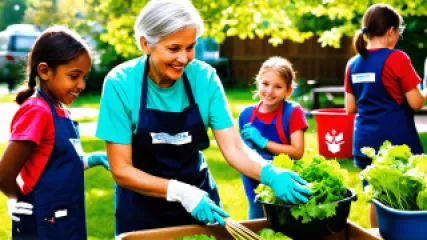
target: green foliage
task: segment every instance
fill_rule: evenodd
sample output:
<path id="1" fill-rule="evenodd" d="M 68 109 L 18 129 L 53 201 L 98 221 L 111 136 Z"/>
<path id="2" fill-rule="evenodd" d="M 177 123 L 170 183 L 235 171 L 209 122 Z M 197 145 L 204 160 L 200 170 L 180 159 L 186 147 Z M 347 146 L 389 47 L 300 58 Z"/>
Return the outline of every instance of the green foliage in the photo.
<path id="1" fill-rule="evenodd" d="M 410 57 L 413 65 L 416 71 L 422 76 L 422 74 L 427 74 L 427 73 L 424 73 L 424 62 L 427 56 L 427 43 L 425 40 L 427 37 L 427 16 L 408 16 L 403 19 L 406 25 L 406 29 L 403 35 L 403 39 L 397 43 L 396 48 L 400 49 L 406 52 Z"/>
<path id="2" fill-rule="evenodd" d="M 202 234 L 198 235 L 186 236 L 178 238 L 177 240 L 213 240 L 217 239 L 213 236 L 210 236 Z"/>
<path id="3" fill-rule="evenodd" d="M 0 31 L 3 31 L 8 25 L 21 23 L 22 20 L 24 16 L 24 13 L 26 9 L 26 0 L 3 0 L 1 1 L 0 2 Z"/>
<path id="4" fill-rule="evenodd" d="M 410 148 L 406 145 L 392 145 L 389 141 L 385 141 L 375 157 L 372 165 L 361 172 L 362 176 L 368 181 L 369 185 L 366 193 L 369 200 L 374 198 L 391 207 L 397 209 L 414 211 L 427 209 L 427 155 L 414 155 L 410 152 Z M 372 148 L 363 148 L 361 152 L 372 152 Z"/>
<path id="5" fill-rule="evenodd" d="M 413 60 L 414 66 L 418 73 L 423 73 L 423 64 L 426 54 L 426 45 L 424 40 L 427 36 L 427 5 L 424 0 L 411 0 L 407 1 L 395 0 L 363 0 L 357 1 L 337 0 L 326 0 L 318 1 L 306 0 L 292 1 L 272 0 L 219 0 L 215 1 L 207 0 L 191 0 L 199 11 L 205 23 L 205 29 L 204 36 L 211 36 L 221 43 L 229 36 L 237 36 L 242 39 L 258 37 L 262 38 L 267 37 L 272 45 L 276 46 L 287 40 L 302 42 L 314 36 L 318 36 L 320 45 L 325 46 L 340 47 L 341 39 L 346 36 L 351 38 L 361 27 L 361 20 L 364 12 L 371 4 L 379 2 L 389 3 L 399 11 L 404 18 L 407 29 L 404 35 L 404 40 L 399 42 L 397 47 L 405 51 Z M 103 0 L 28 0 L 29 8 L 25 14 L 25 21 L 44 27 L 54 24 L 66 24 L 85 36 L 92 36 L 97 42 L 97 50 L 101 56 L 101 63 L 109 69 L 116 63 L 141 55 L 134 38 L 133 26 L 137 16 L 149 0 L 129 0 L 125 1 Z M 1 2 L 0 4 L 0 18 L 1 14 Z"/>
<path id="6" fill-rule="evenodd" d="M 291 208 L 291 214 L 297 219 L 301 217 L 303 223 L 309 222 L 313 219 L 321 219 L 334 216 L 336 211 L 337 204 L 336 202 L 347 197 L 347 189 L 344 185 L 344 180 L 348 174 L 346 170 L 340 168 L 339 163 L 335 160 L 328 160 L 322 156 L 317 155 L 312 158 L 306 157 L 300 160 L 296 161 L 291 160 L 287 155 L 282 154 L 273 158 L 273 165 L 278 167 L 288 169 L 296 172 L 309 183 L 307 185 L 313 193 L 306 204 L 299 204 Z M 264 202 L 278 204 L 284 204 L 281 200 L 276 198 L 272 189 L 261 184 L 256 188 L 255 192 L 258 193 L 257 197 Z"/>
<path id="7" fill-rule="evenodd" d="M 279 232 L 275 232 L 273 229 L 269 228 L 262 228 L 258 233 L 262 240 L 290 240 L 292 239 L 288 237 L 283 234 L 284 233 Z"/>
<path id="8" fill-rule="evenodd" d="M 205 21 L 205 31 L 204 35 L 214 37 L 219 43 L 229 36 L 237 36 L 242 39 L 258 37 L 269 37 L 269 42 L 275 46 L 287 39 L 297 42 L 301 42 L 315 35 L 320 36 L 319 40 L 323 46 L 339 47 L 341 37 L 346 36 L 353 36 L 356 30 L 361 28 L 361 19 L 365 10 L 373 1 L 365 0 L 349 2 L 345 0 L 301 1 L 292 1 L 284 2 L 280 0 L 242 0 L 238 1 L 224 0 L 211 1 L 207 0 L 198 0 L 193 2 Z M 137 48 L 133 38 L 133 25 L 136 17 L 148 0 L 130 0 L 123 3 L 110 0 L 98 0 L 99 4 L 95 8 L 96 14 L 108 19 L 104 26 L 106 30 L 101 39 L 114 47 L 117 53 L 127 58 L 141 54 Z M 388 3 L 396 8 L 404 17 L 408 17 L 407 23 L 415 21 L 418 17 L 427 15 L 427 7 L 423 0 L 415 0 L 404 2 L 397 0 L 380 1 Z"/>

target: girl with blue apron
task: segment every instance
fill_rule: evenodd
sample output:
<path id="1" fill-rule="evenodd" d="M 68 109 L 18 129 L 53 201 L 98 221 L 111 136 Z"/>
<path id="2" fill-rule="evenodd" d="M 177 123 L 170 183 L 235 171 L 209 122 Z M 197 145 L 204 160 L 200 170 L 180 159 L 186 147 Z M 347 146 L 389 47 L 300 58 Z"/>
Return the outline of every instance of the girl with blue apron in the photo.
<path id="1" fill-rule="evenodd" d="M 142 86 L 138 125 L 136 133 L 132 138 L 132 152 L 133 166 L 151 175 L 169 179 L 175 179 L 195 186 L 207 192 L 213 201 L 220 207 L 220 200 L 216 185 L 210 173 L 206 162 L 200 150 L 206 149 L 209 145 L 209 139 L 197 105 L 194 98 L 189 82 L 185 73 L 182 78 L 189 104 L 182 112 L 168 112 L 147 108 L 149 57 L 148 55 L 146 62 L 142 79 Z M 165 199 L 142 195 L 131 190 L 115 185 L 115 215 L 116 235 L 126 232 L 165 227 L 198 223 L 183 207 L 179 202 L 169 202 Z M 178 138 L 184 134 L 191 137 L 191 141 L 185 144 L 177 145 L 163 141 L 162 134 Z"/>
<path id="2" fill-rule="evenodd" d="M 246 110 L 241 117 L 243 117 L 242 122 L 247 123 L 251 123 L 254 127 L 258 129 L 261 134 L 270 141 L 273 141 L 277 143 L 287 144 L 291 144 L 291 139 L 290 139 L 288 126 L 291 113 L 296 106 L 296 103 L 285 101 L 281 101 L 276 114 L 271 123 L 265 123 L 256 117 L 258 110 L 262 103 Z M 253 219 L 263 217 L 264 214 L 260 205 L 254 202 L 255 196 L 254 190 L 259 184 L 259 182 L 242 174 L 242 179 L 249 205 L 249 219 Z M 260 148 L 249 140 L 246 140 L 245 144 L 262 156 L 265 160 L 269 161 L 273 160 L 274 155 L 266 149 L 262 149 Z M 250 112 L 250 118 L 248 113 Z"/>
<path id="3" fill-rule="evenodd" d="M 40 239 L 83 240 L 87 238 L 85 214 L 84 175 L 82 157 L 83 158 L 78 128 L 78 124 L 69 118 L 59 116 L 53 104 L 45 94 L 39 89 L 37 89 L 38 94 L 49 104 L 53 117 L 55 128 L 55 138 L 53 150 L 45 167 L 33 190 L 29 193 L 23 196 L 19 196 L 18 200 L 32 204 L 34 207 L 32 215 L 20 215 L 20 222 L 12 221 L 12 239 L 16 240 L 21 239 L 25 240 Z"/>
<path id="4" fill-rule="evenodd" d="M 414 111 L 405 99 L 400 104 L 392 97 L 383 84 L 382 77 L 383 68 L 387 58 L 394 51 L 387 48 L 381 49 L 369 52 L 368 58 L 364 59 L 360 56 L 356 57 L 350 67 L 350 77 L 355 74 L 375 74 L 375 81 L 369 82 L 356 82 L 350 81 L 352 90 L 356 100 L 358 111 L 355 121 L 353 147 L 353 154 L 355 157 L 355 165 L 363 169 L 372 162 L 359 150 L 366 146 L 373 147 L 377 152 L 384 141 L 388 140 L 394 145 L 407 144 L 411 149 L 412 153 L 417 154 L 423 153 L 422 145 L 415 126 L 414 117 Z"/>

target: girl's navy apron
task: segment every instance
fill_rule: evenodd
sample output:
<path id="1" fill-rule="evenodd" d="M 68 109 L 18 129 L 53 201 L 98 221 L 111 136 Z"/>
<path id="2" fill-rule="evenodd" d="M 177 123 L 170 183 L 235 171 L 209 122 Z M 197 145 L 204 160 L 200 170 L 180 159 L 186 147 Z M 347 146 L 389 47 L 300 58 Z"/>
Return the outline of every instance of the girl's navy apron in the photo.
<path id="1" fill-rule="evenodd" d="M 383 84 L 382 73 L 384 65 L 388 57 L 393 51 L 385 48 L 378 50 L 369 52 L 368 59 L 363 59 L 360 55 L 352 62 L 350 67 L 351 87 L 356 100 L 358 113 L 355 119 L 353 146 L 353 154 L 355 157 L 355 165 L 361 168 L 366 167 L 371 161 L 359 150 L 363 147 L 368 146 L 374 148 L 377 152 L 384 141 L 388 140 L 394 145 L 407 144 L 411 149 L 412 153 L 417 154 L 423 153 L 422 145 L 415 126 L 414 117 L 414 111 L 409 105 L 405 98 L 400 105 L 389 93 Z"/>
<path id="2" fill-rule="evenodd" d="M 166 112 L 147 108 L 147 104 L 149 57 L 147 57 L 143 75 L 141 98 L 137 131 L 132 140 L 132 156 L 133 166 L 149 174 L 168 179 L 175 179 L 195 186 L 207 192 L 209 196 L 216 204 L 220 205 L 219 195 L 214 181 L 208 169 L 207 164 L 200 150 L 206 149 L 209 145 L 209 139 L 197 105 L 194 98 L 189 82 L 185 73 L 182 78 L 189 104 L 182 112 Z M 182 206 L 180 202 L 169 202 L 165 199 L 146 196 L 116 185 L 116 213 L 116 235 L 126 232 L 156 228 L 199 223 Z"/>
<path id="3" fill-rule="evenodd" d="M 43 240 L 58 239 L 67 239 L 78 240 L 87 239 L 85 215 L 84 176 L 83 163 L 81 157 L 82 152 L 77 123 L 66 117 L 59 116 L 53 104 L 43 92 L 38 89 L 38 93 L 49 104 L 53 117 L 55 128 L 55 138 L 53 150 L 45 167 L 33 190 L 29 193 L 18 198 L 18 201 L 23 201 L 33 204 L 33 215 L 19 215 L 21 222 L 12 221 L 12 239 L 39 239 Z"/>
<path id="4" fill-rule="evenodd" d="M 277 143 L 287 144 L 291 144 L 291 142 L 288 129 L 290 116 L 293 110 L 296 106 L 296 104 L 291 102 L 282 101 L 278 107 L 276 115 L 270 123 L 266 123 L 256 118 L 259 106 L 263 103 L 259 104 L 252 109 L 251 115 L 248 121 L 243 121 L 251 123 L 254 127 L 258 129 L 262 136 L 266 138 L 270 141 L 273 141 Z M 259 182 L 244 175 L 242 175 L 242 178 L 246 194 L 249 201 L 253 201 L 255 197 L 254 189 L 259 185 Z M 265 149 L 261 149 L 250 141 L 244 141 L 248 146 L 262 156 L 265 160 L 272 161 L 274 156 L 272 153 Z"/>

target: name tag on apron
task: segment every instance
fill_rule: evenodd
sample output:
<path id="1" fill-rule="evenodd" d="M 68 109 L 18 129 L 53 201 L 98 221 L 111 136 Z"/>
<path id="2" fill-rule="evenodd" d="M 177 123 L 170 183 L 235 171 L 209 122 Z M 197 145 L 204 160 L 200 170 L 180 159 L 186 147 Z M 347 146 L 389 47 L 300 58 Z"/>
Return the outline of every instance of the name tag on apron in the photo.
<path id="1" fill-rule="evenodd" d="M 193 142 L 192 141 L 192 136 L 187 133 L 189 132 L 185 132 L 179 133 L 175 135 L 171 135 L 167 133 L 157 133 L 151 132 L 150 134 L 152 138 L 152 144 L 162 144 L 181 145 Z"/>
<path id="2" fill-rule="evenodd" d="M 362 73 L 360 74 L 353 74 L 351 75 L 352 79 L 352 82 L 355 83 L 371 82 L 375 82 L 375 73 Z"/>
<path id="3" fill-rule="evenodd" d="M 82 147 L 80 140 L 81 139 L 69 139 L 74 148 L 81 159 L 83 159 L 83 158 L 85 154 Z"/>

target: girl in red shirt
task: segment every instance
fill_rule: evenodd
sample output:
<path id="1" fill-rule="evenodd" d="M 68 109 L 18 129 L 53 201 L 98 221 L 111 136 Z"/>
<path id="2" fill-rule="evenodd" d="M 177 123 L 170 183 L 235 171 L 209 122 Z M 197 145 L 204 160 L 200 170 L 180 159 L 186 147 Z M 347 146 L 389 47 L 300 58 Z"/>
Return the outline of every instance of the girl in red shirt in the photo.
<path id="1" fill-rule="evenodd" d="M 72 103 L 85 88 L 85 77 L 91 68 L 91 60 L 89 48 L 78 35 L 63 27 L 51 27 L 42 33 L 36 41 L 29 55 L 28 68 L 29 79 L 27 88 L 17 93 L 16 101 L 20 106 L 12 121 L 10 140 L 0 160 L 0 190 L 9 198 L 7 202 L 8 212 L 12 219 L 12 239 L 87 239 L 85 219 L 84 188 L 83 169 L 98 165 L 103 165 L 108 168 L 108 163 L 105 153 L 101 153 L 85 156 L 80 143 L 80 138 L 77 123 L 72 120 L 64 106 Z"/>
<path id="2" fill-rule="evenodd" d="M 264 62 L 256 78 L 256 84 L 258 89 L 256 95 L 260 97 L 260 102 L 254 105 L 248 106 L 240 113 L 239 120 L 239 126 L 242 138 L 248 146 L 256 151 L 267 161 L 271 161 L 274 156 L 282 153 L 287 154 L 294 159 L 298 159 L 302 158 L 304 151 L 304 132 L 308 127 L 304 112 L 300 105 L 286 100 L 291 96 L 293 90 L 292 86 L 295 79 L 295 74 L 291 64 L 288 60 L 280 57 L 273 57 Z M 261 205 L 254 202 L 255 195 L 254 188 L 260 183 L 243 175 L 242 178 L 248 200 L 249 209 L 248 214 L 249 219 L 263 218 L 264 214 Z"/>

